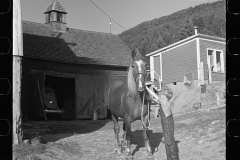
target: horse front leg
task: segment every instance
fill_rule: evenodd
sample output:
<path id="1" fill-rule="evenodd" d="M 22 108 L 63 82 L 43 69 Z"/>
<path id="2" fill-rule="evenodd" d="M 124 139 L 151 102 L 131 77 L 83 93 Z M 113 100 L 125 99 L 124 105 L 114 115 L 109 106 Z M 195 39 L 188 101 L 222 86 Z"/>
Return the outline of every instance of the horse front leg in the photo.
<path id="1" fill-rule="evenodd" d="M 131 129 L 131 122 L 130 117 L 124 117 L 124 121 L 126 129 L 126 137 L 127 145 L 125 150 L 126 154 L 126 160 L 133 160 L 133 157 L 131 151 L 131 140 L 132 136 Z"/>
<path id="2" fill-rule="evenodd" d="M 114 129 L 116 141 L 116 148 L 114 150 L 115 153 L 121 154 L 122 150 L 120 141 L 119 140 L 119 136 L 120 128 L 118 122 L 118 117 L 112 113 L 112 119 L 114 123 Z"/>
<path id="3" fill-rule="evenodd" d="M 151 160 L 149 159 L 154 159 L 153 155 L 152 154 L 151 148 L 149 142 L 149 134 L 147 132 L 147 128 L 145 128 L 149 126 L 148 120 L 149 116 L 150 115 L 145 115 L 147 116 L 143 117 L 143 124 L 144 122 L 143 129 L 143 136 L 145 144 L 146 150 L 147 159 Z"/>

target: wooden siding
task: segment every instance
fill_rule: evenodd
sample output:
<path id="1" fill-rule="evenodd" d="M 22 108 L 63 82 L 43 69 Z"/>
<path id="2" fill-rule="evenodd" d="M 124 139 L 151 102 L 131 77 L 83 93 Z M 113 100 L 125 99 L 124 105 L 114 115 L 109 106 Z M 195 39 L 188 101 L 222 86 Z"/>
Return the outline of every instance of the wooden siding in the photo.
<path id="1" fill-rule="evenodd" d="M 98 108 L 96 110 L 99 118 L 107 118 L 107 106 L 104 104 L 107 104 L 108 82 L 107 78 L 103 76 L 93 75 L 79 75 L 77 79 L 77 91 L 78 89 L 77 96 L 77 118 L 92 118 L 92 116 L 94 108 Z"/>
<path id="2" fill-rule="evenodd" d="M 91 118 L 91 114 L 93 111 L 93 97 L 94 99 L 93 90 L 93 80 L 91 76 L 92 75 L 87 75 L 81 74 L 83 75 L 79 75 L 77 79 L 77 87 L 76 85 L 77 93 L 77 118 Z"/>
<path id="3" fill-rule="evenodd" d="M 182 82 L 183 80 L 184 74 L 187 73 L 194 71 L 194 79 L 197 79 L 197 61 L 196 44 L 196 40 L 193 40 L 193 41 L 177 47 L 168 51 L 161 53 L 162 55 L 162 73 L 163 79 L 162 83 L 167 84 L 167 83 L 178 82 Z"/>
<path id="4" fill-rule="evenodd" d="M 119 76 L 113 75 L 105 76 L 81 74 L 82 75 L 78 75 L 77 82 L 77 117 L 78 119 L 82 119 L 87 118 L 87 119 L 92 118 L 93 110 L 94 108 L 98 108 L 96 109 L 98 117 L 99 118 L 107 118 L 107 109 L 109 97 L 108 93 L 110 84 L 114 83 L 116 80 L 123 79 L 127 79 L 127 77 L 122 75 L 123 76 Z"/>
<path id="5" fill-rule="evenodd" d="M 212 41 L 204 40 L 205 39 L 200 39 L 200 62 L 203 62 L 204 70 L 204 79 L 207 80 L 208 80 L 208 73 L 207 56 L 207 48 L 211 49 L 222 50 L 223 50 L 224 58 L 224 72 L 226 71 L 226 57 L 225 44 Z M 225 79 L 225 73 L 221 73 L 212 72 L 212 81 L 224 81 Z"/>

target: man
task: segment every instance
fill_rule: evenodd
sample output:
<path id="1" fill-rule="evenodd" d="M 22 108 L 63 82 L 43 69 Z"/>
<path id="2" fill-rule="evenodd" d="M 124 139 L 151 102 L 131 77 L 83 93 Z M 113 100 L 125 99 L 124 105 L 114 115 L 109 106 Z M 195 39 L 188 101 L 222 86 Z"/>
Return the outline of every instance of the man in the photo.
<path id="1" fill-rule="evenodd" d="M 167 160 L 179 160 L 179 156 L 178 151 L 179 153 L 178 147 L 175 141 L 174 134 L 174 121 L 171 109 L 173 103 L 171 102 L 173 99 L 173 93 L 169 88 L 168 90 L 164 90 L 159 92 L 157 101 L 158 101 L 160 106 L 159 109 L 160 114 L 161 118 L 162 127 L 163 131 L 164 140 L 166 151 L 167 156 Z M 150 88 L 153 92 L 154 88 L 154 82 L 150 87 Z M 149 94 L 151 99 L 154 100 L 153 95 L 152 97 L 150 92 Z M 155 100 L 156 102 L 156 99 Z"/>
<path id="2" fill-rule="evenodd" d="M 166 151 L 167 156 L 167 160 L 179 160 L 179 158 L 178 151 L 179 153 L 178 147 L 175 141 L 174 134 L 174 121 L 172 113 L 171 108 L 172 103 L 170 101 L 173 95 L 172 91 L 170 90 L 164 90 L 166 91 L 161 91 L 159 98 L 160 106 L 159 110 L 161 118 L 161 120 L 163 131 L 164 140 Z"/>

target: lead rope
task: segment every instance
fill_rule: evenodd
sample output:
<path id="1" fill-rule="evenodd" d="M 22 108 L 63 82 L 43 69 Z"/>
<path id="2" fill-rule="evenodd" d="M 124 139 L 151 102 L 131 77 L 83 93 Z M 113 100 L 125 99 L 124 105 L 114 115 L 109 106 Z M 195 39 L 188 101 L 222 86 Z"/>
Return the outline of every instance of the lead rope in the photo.
<path id="1" fill-rule="evenodd" d="M 148 127 L 145 124 L 143 121 L 143 108 L 144 108 L 145 92 L 143 93 L 143 103 L 142 103 L 142 110 L 141 110 L 141 120 L 144 127 L 147 129 L 152 129 L 150 127 L 151 124 L 150 124 L 150 121 L 149 118 L 150 118 L 150 114 L 149 114 L 149 104 L 148 105 L 147 107 L 148 107 L 147 110 L 148 110 L 148 113 L 147 113 L 148 114 L 148 119 L 147 120 L 148 120 L 148 123 L 149 124 Z M 149 102 L 148 103 L 149 103 Z"/>

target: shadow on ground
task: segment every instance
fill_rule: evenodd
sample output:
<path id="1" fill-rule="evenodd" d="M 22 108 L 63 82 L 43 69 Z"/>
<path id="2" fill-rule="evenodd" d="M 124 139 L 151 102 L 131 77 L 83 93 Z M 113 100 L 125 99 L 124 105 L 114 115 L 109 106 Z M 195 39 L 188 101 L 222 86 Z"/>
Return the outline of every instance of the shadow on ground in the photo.
<path id="1" fill-rule="evenodd" d="M 94 132 L 99 130 L 112 120 L 108 119 L 105 119 L 107 120 L 99 120 L 95 121 L 89 120 L 69 121 L 46 121 L 36 122 L 32 123 L 32 126 L 34 126 L 32 130 L 36 130 L 37 131 L 26 133 L 24 135 L 24 139 L 31 139 L 37 136 L 41 137 L 43 143 L 54 142 L 64 138 L 72 136 L 78 134 L 85 134 Z M 46 130 L 46 132 L 38 132 L 39 129 L 39 131 L 44 130 Z M 27 130 L 31 130 L 31 128 Z"/>
<path id="2" fill-rule="evenodd" d="M 143 130 L 134 130 L 136 131 L 132 131 L 132 142 L 130 142 L 134 145 L 136 145 L 136 147 L 133 151 L 132 153 L 133 155 L 140 150 L 142 150 L 141 148 L 143 148 L 143 151 L 144 153 L 146 149 L 145 150 L 145 145 L 143 137 Z M 147 131 L 149 136 L 150 136 L 150 139 L 149 139 L 152 152 L 154 154 L 155 150 L 156 151 L 160 144 L 162 140 L 163 134 L 162 132 L 157 132 L 155 133 L 151 130 L 149 130 Z"/>

